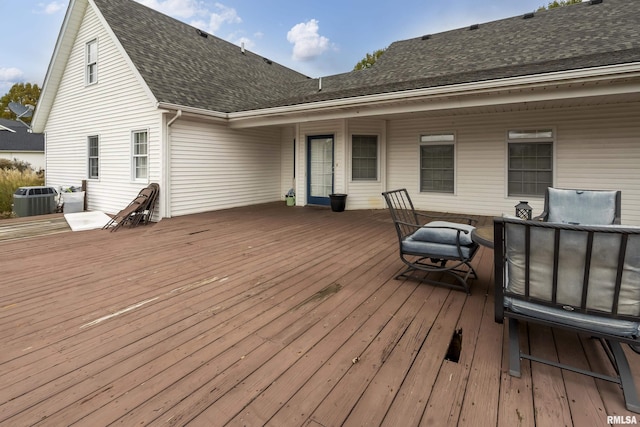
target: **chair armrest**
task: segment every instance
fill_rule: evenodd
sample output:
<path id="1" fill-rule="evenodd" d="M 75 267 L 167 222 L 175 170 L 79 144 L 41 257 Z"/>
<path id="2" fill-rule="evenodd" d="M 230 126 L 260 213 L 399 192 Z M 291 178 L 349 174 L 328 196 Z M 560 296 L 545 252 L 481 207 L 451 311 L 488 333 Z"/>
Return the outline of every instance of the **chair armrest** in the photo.
<path id="1" fill-rule="evenodd" d="M 476 225 L 478 221 L 474 218 L 461 216 L 434 216 L 422 213 L 416 212 L 416 216 L 421 217 L 427 218 L 431 220 L 441 220 L 453 222 L 463 222 L 469 225 Z"/>
<path id="2" fill-rule="evenodd" d="M 462 229 L 456 227 L 444 226 L 431 226 L 427 227 L 427 224 L 421 225 L 423 224 L 415 224 L 398 220 L 397 219 L 396 223 L 417 229 L 425 228 L 432 229 L 448 229 L 461 232 L 461 233 L 468 234 L 470 233 L 470 231 Z M 439 218 L 437 217 L 430 217 L 433 218 Z"/>

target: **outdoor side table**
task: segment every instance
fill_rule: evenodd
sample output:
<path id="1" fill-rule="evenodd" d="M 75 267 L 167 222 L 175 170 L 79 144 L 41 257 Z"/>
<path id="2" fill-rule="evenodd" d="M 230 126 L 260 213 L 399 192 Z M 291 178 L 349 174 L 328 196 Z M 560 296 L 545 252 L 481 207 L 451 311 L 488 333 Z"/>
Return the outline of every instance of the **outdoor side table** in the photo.
<path id="1" fill-rule="evenodd" d="M 493 249 L 494 247 L 494 228 L 492 223 L 491 225 L 481 226 L 477 228 L 471 232 L 471 240 L 481 245 Z"/>

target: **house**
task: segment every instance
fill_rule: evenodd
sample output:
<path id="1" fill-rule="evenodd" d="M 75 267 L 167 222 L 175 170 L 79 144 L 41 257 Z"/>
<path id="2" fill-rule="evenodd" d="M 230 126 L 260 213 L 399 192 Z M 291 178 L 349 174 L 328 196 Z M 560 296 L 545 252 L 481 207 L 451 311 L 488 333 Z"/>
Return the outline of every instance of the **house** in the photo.
<path id="1" fill-rule="evenodd" d="M 44 140 L 44 135 L 30 132 L 29 128 L 22 122 L 0 118 L 0 159 L 16 160 L 29 163 L 34 170 L 43 170 L 45 165 Z"/>
<path id="2" fill-rule="evenodd" d="M 328 204 L 330 193 L 347 193 L 347 209 L 383 209 L 382 190 L 407 187 L 418 209 L 491 215 L 512 213 L 519 200 L 526 200 L 540 213 L 546 186 L 622 190 L 622 223 L 640 224 L 640 25 L 640 2 L 635 0 L 595 0 L 392 43 L 372 68 L 313 79 L 129 0 L 71 0 L 51 61 L 33 123 L 34 130 L 46 133 L 46 181 L 52 186 L 87 180 L 88 208 L 113 213 L 124 207 L 148 182 L 160 183 L 158 218 L 281 200 L 290 188 L 295 188 L 297 205 Z"/>

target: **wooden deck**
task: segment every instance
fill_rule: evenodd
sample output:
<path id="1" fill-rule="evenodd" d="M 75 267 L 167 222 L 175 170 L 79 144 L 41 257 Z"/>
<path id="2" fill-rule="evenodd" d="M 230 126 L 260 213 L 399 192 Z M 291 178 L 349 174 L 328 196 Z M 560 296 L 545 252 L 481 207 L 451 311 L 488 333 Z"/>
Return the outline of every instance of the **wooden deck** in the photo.
<path id="1" fill-rule="evenodd" d="M 166 219 L 157 224 L 111 232 L 100 230 L 72 232 L 3 241 L 0 250 L 2 280 L 0 286 L 0 424 L 10 426 L 42 425 L 51 426 L 155 425 L 312 426 L 364 425 L 575 426 L 607 426 L 607 415 L 633 415 L 624 409 L 622 394 L 617 385 L 523 361 L 523 378 L 512 378 L 507 374 L 503 327 L 493 321 L 493 252 L 483 248 L 474 261 L 480 277 L 472 286 L 472 295 L 420 283 L 392 279 L 401 268 L 395 233 L 387 211 L 348 211 L 337 214 L 326 209 L 290 207 L 280 203 Z M 525 324 L 520 336 L 536 353 L 583 365 L 600 366 L 607 373 L 606 356 L 591 339 Z M 454 330 L 463 329 L 459 362 L 444 360 Z M 640 356 L 629 353 L 633 371 L 640 373 Z"/>

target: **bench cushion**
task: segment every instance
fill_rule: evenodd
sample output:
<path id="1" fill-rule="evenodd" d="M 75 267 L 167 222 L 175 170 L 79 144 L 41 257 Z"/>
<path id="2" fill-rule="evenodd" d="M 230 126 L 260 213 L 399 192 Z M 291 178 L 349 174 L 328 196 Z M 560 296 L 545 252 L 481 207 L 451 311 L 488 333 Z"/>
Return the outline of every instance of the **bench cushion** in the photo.
<path id="1" fill-rule="evenodd" d="M 416 255 L 437 258 L 443 257 L 450 258 L 459 258 L 458 248 L 456 244 L 448 244 L 427 242 L 416 240 L 411 237 L 406 237 L 402 243 L 402 252 Z M 460 246 L 463 258 L 470 258 L 477 246 L 475 243 L 467 246 Z"/>
<path id="2" fill-rule="evenodd" d="M 432 221 L 416 231 L 411 235 L 412 239 L 417 241 L 439 243 L 456 245 L 458 237 L 458 230 L 462 230 L 464 231 L 459 233 L 460 239 L 460 245 L 470 245 L 473 243 L 471 239 L 471 233 L 475 228 L 474 226 L 470 225 L 445 221 Z M 443 227 L 450 227 L 448 228 L 441 228 Z"/>
<path id="3" fill-rule="evenodd" d="M 635 338 L 640 336 L 640 323 L 636 322 L 574 312 L 542 305 L 512 298 L 506 297 L 504 306 L 516 313 L 543 320 L 555 322 L 572 327 L 581 328 L 588 330 L 605 334 L 610 334 L 630 338 Z"/>
<path id="4" fill-rule="evenodd" d="M 598 191 L 559 189 L 550 187 L 548 190 L 548 222 L 593 225 L 604 225 L 613 224 L 615 218 L 616 202 L 616 191 Z"/>

